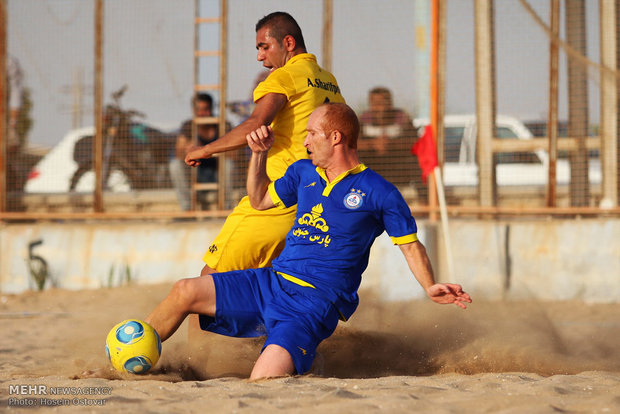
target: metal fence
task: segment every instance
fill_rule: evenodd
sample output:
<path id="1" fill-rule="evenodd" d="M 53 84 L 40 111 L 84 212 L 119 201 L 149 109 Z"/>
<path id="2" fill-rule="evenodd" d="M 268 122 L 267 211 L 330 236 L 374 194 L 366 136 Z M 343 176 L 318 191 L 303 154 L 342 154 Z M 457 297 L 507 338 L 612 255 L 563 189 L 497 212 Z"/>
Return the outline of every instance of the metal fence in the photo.
<path id="1" fill-rule="evenodd" d="M 363 161 L 395 183 L 418 213 L 439 211 L 433 179 L 425 182 L 411 148 L 432 118 L 431 105 L 436 105 L 440 128 L 435 134 L 447 208 L 452 214 L 619 214 L 618 195 L 617 15 L 617 2 L 598 0 L 463 1 L 393 0 L 381 2 L 352 0 L 330 1 L 295 0 L 290 2 L 238 0 L 1 0 L 3 36 L 7 59 L 3 119 L 0 199 L 2 220 L 53 217 L 158 217 L 224 215 L 244 193 L 248 153 L 244 148 L 216 159 L 221 191 L 199 190 L 192 210 L 183 212 L 182 192 L 201 175 L 177 162 L 177 140 L 184 122 L 192 117 L 192 100 L 198 83 L 211 83 L 223 74 L 211 57 L 196 59 L 198 46 L 225 51 L 225 89 L 213 89 L 213 117 L 222 112 L 229 129 L 242 122 L 252 109 L 251 90 L 264 71 L 255 59 L 254 23 L 270 11 L 285 9 L 299 20 L 310 52 L 336 75 L 346 100 L 359 114 L 363 125 L 359 151 Z M 197 18 L 225 13 L 225 43 L 216 29 L 195 23 Z M 101 121 L 100 162 L 96 158 L 95 119 Z M 95 167 L 102 178 L 101 208 L 97 208 Z M 429 101 L 431 77 L 438 79 L 438 102 Z M 438 64 L 434 72 L 429 72 L 435 51 Z M 174 178 L 179 169 L 185 181 Z"/>

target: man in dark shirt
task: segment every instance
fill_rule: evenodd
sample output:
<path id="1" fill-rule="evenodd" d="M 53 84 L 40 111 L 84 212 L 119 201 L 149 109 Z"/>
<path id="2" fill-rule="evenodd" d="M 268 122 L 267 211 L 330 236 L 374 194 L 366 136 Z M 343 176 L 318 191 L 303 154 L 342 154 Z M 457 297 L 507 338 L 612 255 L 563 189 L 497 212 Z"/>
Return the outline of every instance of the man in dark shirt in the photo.
<path id="1" fill-rule="evenodd" d="M 218 125 L 214 124 L 197 124 L 197 141 L 193 143 L 192 138 L 193 119 L 190 119 L 183 122 L 175 146 L 175 156 L 170 162 L 169 167 L 171 179 L 176 190 L 179 203 L 182 210 L 186 211 L 191 208 L 190 180 L 190 167 L 185 165 L 184 160 L 187 153 L 198 146 L 203 146 L 212 142 L 218 138 Z M 197 169 L 197 181 L 202 183 L 209 182 L 217 182 L 218 159 L 213 158 L 203 159 Z M 195 117 L 209 117 L 213 116 L 213 99 L 210 94 L 200 93 L 193 98 L 193 109 Z"/>

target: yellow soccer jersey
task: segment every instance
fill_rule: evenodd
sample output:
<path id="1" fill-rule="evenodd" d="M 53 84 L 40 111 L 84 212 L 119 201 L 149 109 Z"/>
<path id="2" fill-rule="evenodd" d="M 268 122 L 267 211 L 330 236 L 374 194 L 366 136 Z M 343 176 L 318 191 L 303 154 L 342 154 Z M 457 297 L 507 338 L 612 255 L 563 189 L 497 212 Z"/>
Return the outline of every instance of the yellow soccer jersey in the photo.
<path id="1" fill-rule="evenodd" d="M 273 181 L 283 176 L 288 166 L 299 159 L 309 158 L 303 144 L 305 138 L 308 118 L 314 109 L 325 102 L 345 102 L 335 78 L 331 73 L 319 67 L 314 54 L 304 53 L 293 57 L 282 67 L 275 70 L 262 82 L 258 84 L 253 94 L 254 103 L 269 93 L 277 93 L 285 95 L 288 101 L 276 116 L 272 124 L 275 136 L 275 142 L 268 155 L 267 172 L 269 178 Z"/>

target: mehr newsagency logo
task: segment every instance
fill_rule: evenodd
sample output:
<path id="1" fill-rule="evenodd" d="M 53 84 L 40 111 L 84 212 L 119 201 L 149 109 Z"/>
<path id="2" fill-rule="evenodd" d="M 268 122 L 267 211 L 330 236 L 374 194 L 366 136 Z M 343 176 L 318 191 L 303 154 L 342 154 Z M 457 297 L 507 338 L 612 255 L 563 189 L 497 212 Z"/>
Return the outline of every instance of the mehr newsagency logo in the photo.
<path id="1" fill-rule="evenodd" d="M 49 407 L 68 406 L 105 406 L 112 391 L 112 387 L 90 387 L 86 386 L 80 387 L 50 386 L 43 384 L 31 384 L 25 385 L 9 384 L 9 397 L 6 404 L 10 407 L 36 407 L 45 406 Z"/>

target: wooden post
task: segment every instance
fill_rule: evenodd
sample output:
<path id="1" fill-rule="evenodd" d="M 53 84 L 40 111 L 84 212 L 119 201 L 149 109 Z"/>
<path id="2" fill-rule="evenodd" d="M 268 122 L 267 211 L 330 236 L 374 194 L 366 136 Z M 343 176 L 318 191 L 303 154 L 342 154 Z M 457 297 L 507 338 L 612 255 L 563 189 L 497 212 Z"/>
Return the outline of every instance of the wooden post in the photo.
<path id="1" fill-rule="evenodd" d="M 201 15 L 199 7 L 200 7 L 200 0 L 194 0 L 194 14 L 193 27 L 194 31 L 193 44 L 194 57 L 193 58 L 193 83 L 194 87 L 192 95 L 191 107 L 193 119 L 195 117 L 194 108 L 194 100 L 198 92 L 199 91 L 195 88 L 199 83 L 199 60 L 195 52 L 199 50 L 199 27 L 198 20 Z M 197 193 L 193 187 L 193 183 L 197 182 L 197 168 L 191 168 L 190 173 L 190 211 L 197 211 Z M 191 139 L 194 143 L 197 135 L 197 126 L 195 122 L 192 122 Z"/>
<path id="2" fill-rule="evenodd" d="M 586 140 L 588 136 L 589 123 L 588 110 L 588 90 L 587 67 L 581 62 L 569 57 L 567 70 L 568 78 L 568 136 L 577 138 L 578 146 L 576 151 L 570 153 L 569 159 L 571 171 L 569 193 L 571 206 L 587 206 L 589 202 L 588 157 L 586 146 Z M 582 56 L 586 56 L 585 3 L 581 0 L 565 0 L 565 22 L 567 43 Z"/>
<path id="3" fill-rule="evenodd" d="M 474 0 L 475 46 L 475 72 L 477 127 L 477 142 L 476 151 L 477 155 L 479 183 L 478 188 L 480 206 L 485 207 L 495 205 L 495 171 L 493 159 L 492 143 L 495 129 L 495 74 L 494 55 L 493 0 Z"/>
<path id="4" fill-rule="evenodd" d="M 227 0 L 220 0 L 220 22 L 219 70 L 219 137 L 223 136 L 226 132 L 226 98 L 227 66 Z M 218 164 L 218 209 L 223 210 L 225 205 L 227 189 L 229 186 L 228 179 L 229 175 L 227 169 L 227 160 L 230 156 L 225 152 L 219 155 Z"/>
<path id="5" fill-rule="evenodd" d="M 439 165 L 443 167 L 444 159 L 445 138 L 444 127 L 445 103 L 445 86 L 446 64 L 446 1 L 438 1 L 438 17 L 437 22 L 438 26 L 437 35 L 437 76 L 436 80 L 437 84 L 437 98 L 436 111 L 437 121 L 436 140 L 438 161 Z"/>
<path id="6" fill-rule="evenodd" d="M 6 166 L 7 168 L 6 155 L 7 125 L 6 123 L 8 111 L 7 110 L 7 96 L 6 73 L 7 44 L 6 39 L 7 15 L 7 7 L 6 0 L 0 0 L 0 212 L 5 212 L 7 207 L 6 192 Z"/>
<path id="7" fill-rule="evenodd" d="M 559 0 L 550 0 L 550 28 L 551 32 L 549 62 L 549 82 L 548 125 L 547 127 L 549 164 L 548 169 L 547 199 L 546 205 L 550 207 L 555 207 L 557 202 L 556 197 L 557 184 L 556 175 L 558 127 L 558 83 L 559 49 L 558 41 L 559 31 L 559 17 L 560 5 Z"/>
<path id="8" fill-rule="evenodd" d="M 438 125 L 438 49 L 439 44 L 438 40 L 439 28 L 439 0 L 431 0 L 431 14 L 430 59 L 430 67 L 429 76 L 430 85 L 429 89 L 430 95 L 430 122 L 433 133 L 433 138 L 437 143 Z M 438 205 L 437 180 L 435 173 L 436 169 L 428 175 L 429 197 L 429 205 L 432 209 L 429 218 L 432 221 L 437 221 L 437 216 L 436 208 Z"/>
<path id="9" fill-rule="evenodd" d="M 601 115 L 600 124 L 601 148 L 600 156 L 603 175 L 602 188 L 602 197 L 605 207 L 613 207 L 618 206 L 618 138 L 617 134 L 618 126 L 618 93 L 617 60 L 617 29 L 616 25 L 618 9 L 616 1 L 599 1 L 600 19 L 600 59 L 601 63 L 600 80 Z"/>
<path id="10" fill-rule="evenodd" d="M 323 24 L 322 47 L 322 67 L 326 70 L 332 72 L 332 55 L 333 33 L 333 4 L 332 0 L 323 0 Z"/>
<path id="11" fill-rule="evenodd" d="M 94 107 L 95 137 L 93 150 L 95 177 L 94 212 L 103 212 L 103 181 L 104 177 L 102 176 L 103 168 L 103 139 L 104 135 L 103 126 L 103 113 L 102 109 L 103 95 L 103 21 L 104 17 L 103 0 L 96 0 L 95 5 L 95 59 L 94 75 L 95 79 L 94 86 Z"/>
<path id="12" fill-rule="evenodd" d="M 616 186 L 616 190 L 618 194 L 618 199 L 616 205 L 617 207 L 620 203 L 620 177 L 620 160 L 617 158 L 620 157 L 620 139 L 616 139 L 616 158 L 617 162 L 615 174 L 617 178 Z M 620 0 L 616 0 L 616 17 L 616 27 L 615 25 L 616 40 L 620 39 Z M 616 68 L 620 67 L 620 48 L 618 44 L 616 44 Z M 620 136 L 620 121 L 617 124 L 616 136 Z M 617 83 L 617 93 L 620 98 L 620 83 Z M 620 111 L 620 101 L 618 103 L 617 111 Z M 620 112 L 618 112 L 616 116 L 620 117 Z"/>

